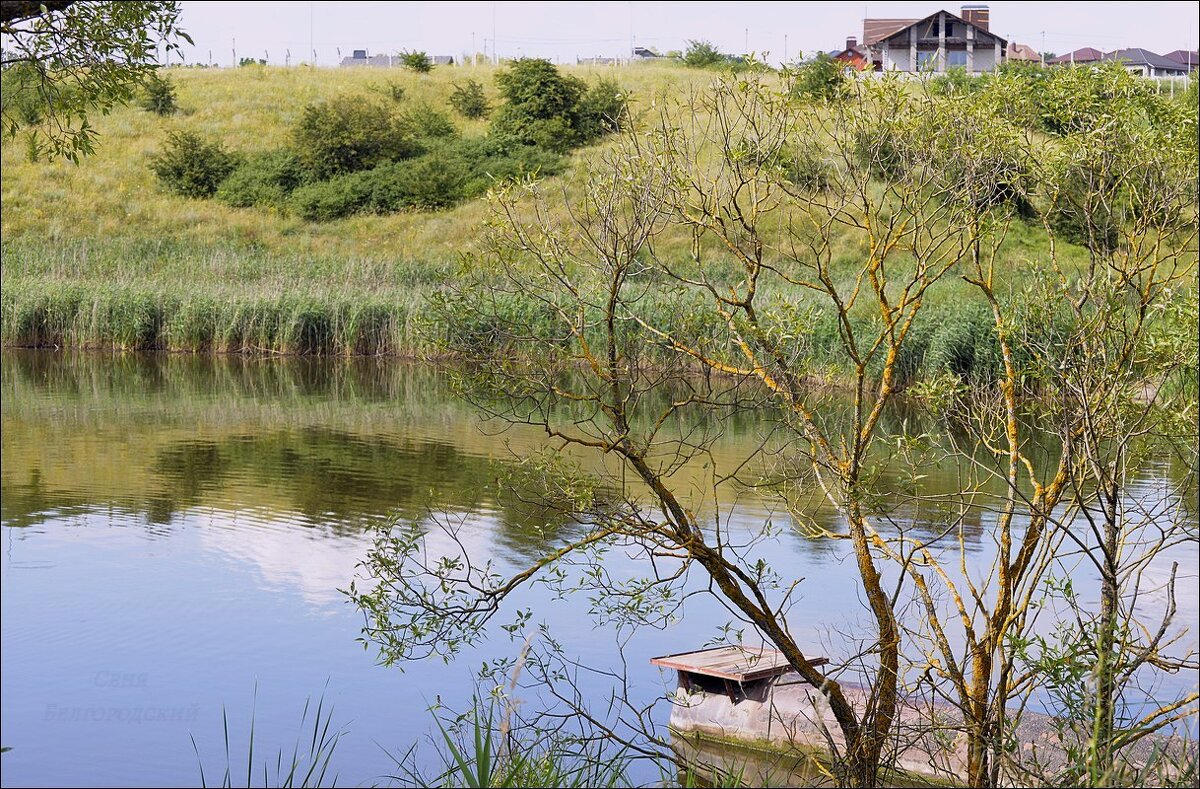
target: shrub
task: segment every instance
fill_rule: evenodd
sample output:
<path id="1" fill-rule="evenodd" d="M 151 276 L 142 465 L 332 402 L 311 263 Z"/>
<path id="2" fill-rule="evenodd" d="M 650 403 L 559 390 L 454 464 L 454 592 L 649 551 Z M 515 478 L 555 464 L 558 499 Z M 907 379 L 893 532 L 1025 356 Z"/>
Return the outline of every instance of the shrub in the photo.
<path id="1" fill-rule="evenodd" d="M 807 144 L 782 152 L 780 163 L 783 178 L 800 190 L 809 191 L 820 191 L 829 187 L 833 178 L 832 166 L 822 157 L 821 152 L 815 144 Z"/>
<path id="2" fill-rule="evenodd" d="M 3 118 L 5 135 L 12 137 L 18 126 L 32 125 L 40 122 L 46 105 L 39 88 L 45 83 L 38 67 L 31 63 L 20 62 L 3 68 L 0 72 L 0 114 Z"/>
<path id="3" fill-rule="evenodd" d="M 728 62 L 728 57 L 709 41 L 703 40 L 697 41 L 689 39 L 687 47 L 682 57 L 683 62 L 688 66 L 702 68 L 717 66 Z"/>
<path id="4" fill-rule="evenodd" d="M 293 133 L 293 144 L 298 158 L 303 166 L 319 179 L 372 168 L 380 163 L 412 157 L 420 153 L 421 149 L 412 131 L 394 115 L 388 107 L 356 97 L 342 96 L 324 102 L 308 105 Z"/>
<path id="5" fill-rule="evenodd" d="M 545 148 L 522 144 L 516 140 L 493 137 L 483 139 L 459 140 L 446 149 L 465 164 L 468 170 L 468 176 L 462 190 L 464 199 L 480 196 L 497 183 L 535 175 L 543 176 L 555 174 L 562 169 L 564 159 L 559 155 Z"/>
<path id="6" fill-rule="evenodd" d="M 433 63 L 428 54 L 422 51 L 406 51 L 399 54 L 403 66 L 419 73 L 429 73 L 433 68 Z"/>
<path id="7" fill-rule="evenodd" d="M 490 106 L 487 101 L 483 85 L 477 81 L 470 79 L 461 84 L 455 83 L 454 88 L 449 100 L 452 107 L 464 117 L 470 119 L 478 119 L 486 117 L 490 112 Z"/>
<path id="8" fill-rule="evenodd" d="M 371 185 L 363 176 L 367 173 L 353 173 L 335 177 L 328 180 L 307 184 L 296 189 L 292 194 L 289 203 L 294 212 L 302 218 L 311 221 L 328 221 L 348 216 L 363 210 L 371 195 Z"/>
<path id="9" fill-rule="evenodd" d="M 390 81 L 388 83 L 371 85 L 368 90 L 376 92 L 393 102 L 399 103 L 404 100 L 406 93 L 406 89 L 398 83 Z"/>
<path id="10" fill-rule="evenodd" d="M 140 105 L 145 110 L 161 116 L 168 116 L 174 114 L 177 110 L 176 93 L 174 85 L 169 79 L 160 76 L 156 73 L 151 73 L 143 85 L 143 90 Z"/>
<path id="11" fill-rule="evenodd" d="M 796 67 L 793 74 L 792 92 L 795 96 L 817 102 L 831 102 L 841 100 L 848 94 L 849 88 L 845 65 L 828 54 L 823 52 L 815 58 Z"/>
<path id="12" fill-rule="evenodd" d="M 312 221 L 328 221 L 359 213 L 385 214 L 412 208 L 429 209 L 443 208 L 483 193 L 495 183 L 535 174 L 550 174 L 561 169 L 563 159 L 548 151 L 511 141 L 489 138 L 446 140 L 433 144 L 427 153 L 413 159 L 384 163 L 370 170 L 338 176 L 327 181 L 299 186 L 292 195 L 290 205 L 299 216 Z"/>
<path id="13" fill-rule="evenodd" d="M 936 94 L 944 96 L 961 95 L 975 92 L 981 88 L 984 83 L 982 78 L 973 76 L 967 72 L 965 67 L 958 66 L 950 68 L 943 74 L 933 77 L 930 81 L 931 90 Z"/>
<path id="14" fill-rule="evenodd" d="M 422 102 L 413 106 L 401 116 L 400 125 L 415 137 L 427 139 L 442 139 L 458 137 L 459 131 L 450 118 L 444 113 L 434 108 L 429 104 Z"/>
<path id="15" fill-rule="evenodd" d="M 365 208 L 375 213 L 386 214 L 409 208 L 437 209 L 450 206 L 462 199 L 464 185 L 469 174 L 466 162 L 450 149 L 434 151 L 412 160 L 383 165 L 368 173 L 371 192 Z"/>
<path id="16" fill-rule="evenodd" d="M 244 160 L 221 185 L 216 194 L 216 199 L 233 207 L 245 207 L 260 206 L 283 207 L 289 194 L 306 181 L 306 174 L 296 155 L 289 151 L 279 150 L 251 155 Z"/>
<path id="17" fill-rule="evenodd" d="M 492 132 L 503 136 L 510 136 L 529 144 L 547 144 L 553 150 L 568 150 L 577 143 L 578 108 L 587 86 L 579 79 L 561 74 L 553 64 L 543 59 L 523 58 L 513 62 L 507 70 L 497 74 L 496 78 L 501 93 L 506 100 L 492 124 Z"/>
<path id="18" fill-rule="evenodd" d="M 580 100 L 578 107 L 578 132 L 581 141 L 590 141 L 610 132 L 618 130 L 626 119 L 627 109 L 626 97 L 617 83 L 609 79 L 601 79 L 590 87 Z"/>
<path id="19" fill-rule="evenodd" d="M 237 158 L 225 150 L 219 142 L 209 142 L 193 131 L 171 132 L 162 151 L 151 159 L 150 168 L 168 190 L 187 197 L 199 198 L 212 196 L 224 180 L 231 174 L 238 164 Z"/>

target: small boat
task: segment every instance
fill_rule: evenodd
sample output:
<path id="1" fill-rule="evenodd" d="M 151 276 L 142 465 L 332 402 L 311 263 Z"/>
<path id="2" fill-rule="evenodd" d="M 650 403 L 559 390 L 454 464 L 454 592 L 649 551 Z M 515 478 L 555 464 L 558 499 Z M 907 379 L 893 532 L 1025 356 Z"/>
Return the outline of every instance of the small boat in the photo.
<path id="1" fill-rule="evenodd" d="M 688 769 L 710 779 L 736 774 L 748 786 L 833 784 L 830 754 L 843 750 L 845 741 L 823 693 L 798 675 L 782 652 L 768 647 L 728 645 L 652 658 L 651 664 L 677 671 L 678 678 L 669 725 L 676 754 Z M 901 700 L 887 757 L 890 767 L 883 779 L 892 786 L 964 785 L 968 757 L 961 713 L 952 704 L 909 698 Z M 1026 711 L 1015 717 L 1019 721 L 1011 741 L 1021 749 L 1021 762 L 1037 766 L 1042 774 L 1060 773 L 1067 763 L 1066 735 L 1050 716 Z M 1165 749 L 1182 756 L 1196 745 L 1186 745 L 1181 737 L 1159 734 L 1143 738 L 1123 756 L 1141 765 Z M 855 709 L 864 709 L 868 701 L 865 689 L 842 682 L 842 691 Z M 1013 786 L 1027 785 L 1028 774 L 1003 776 L 1003 782 Z M 825 657 L 808 657 L 815 667 L 829 663 Z"/>

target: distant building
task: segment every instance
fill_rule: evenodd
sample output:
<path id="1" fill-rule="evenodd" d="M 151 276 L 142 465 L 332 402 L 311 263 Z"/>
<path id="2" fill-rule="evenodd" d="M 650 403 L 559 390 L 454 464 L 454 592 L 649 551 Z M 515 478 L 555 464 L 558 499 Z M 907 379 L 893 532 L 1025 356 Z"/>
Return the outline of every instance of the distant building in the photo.
<path id="1" fill-rule="evenodd" d="M 831 53 L 833 58 L 857 70 L 865 70 L 871 66 L 871 61 L 866 47 L 858 45 L 857 38 L 852 36 L 847 38 L 845 48 L 840 51 Z"/>
<path id="2" fill-rule="evenodd" d="M 1186 76 L 1189 72 L 1186 65 L 1176 61 L 1140 48 L 1130 48 L 1115 51 L 1104 55 L 1104 60 L 1121 62 L 1128 71 L 1147 77 L 1173 77 Z"/>
<path id="3" fill-rule="evenodd" d="M 951 68 L 960 67 L 972 73 L 992 71 L 1004 62 L 1008 45 L 1007 40 L 989 32 L 990 11 L 986 5 L 963 5 L 961 17 L 943 10 L 921 19 L 865 19 L 862 46 L 848 47 L 834 57 L 852 63 L 860 56 L 877 71 L 926 72 L 942 73 Z"/>
<path id="4" fill-rule="evenodd" d="M 399 67 L 403 65 L 403 59 L 398 55 L 379 55 L 369 56 L 366 49 L 354 49 L 351 57 L 345 57 L 340 60 L 340 67 Z M 445 55 L 435 55 L 430 57 L 431 63 L 436 66 L 449 66 L 455 63 L 453 56 Z"/>
<path id="5" fill-rule="evenodd" d="M 1180 64 L 1184 66 L 1188 73 L 1194 72 L 1200 64 L 1200 52 L 1183 50 L 1176 50 L 1161 56 L 1164 58 Z"/>
<path id="6" fill-rule="evenodd" d="M 636 60 L 647 60 L 660 59 L 662 56 L 656 51 L 642 47 L 634 47 L 632 51 L 632 57 Z"/>
<path id="7" fill-rule="evenodd" d="M 1008 61 L 1041 62 L 1041 54 L 1028 45 L 1016 43 L 1010 43 L 1007 52 Z"/>
<path id="8" fill-rule="evenodd" d="M 616 63 L 616 59 L 611 57 L 592 57 L 590 58 L 577 58 L 577 65 L 613 65 Z"/>
<path id="9" fill-rule="evenodd" d="M 1062 65 L 1073 64 L 1084 64 L 1097 62 L 1104 59 L 1104 53 L 1094 48 L 1088 47 L 1084 47 L 1067 54 L 1056 57 L 1047 62 L 1050 64 Z"/>

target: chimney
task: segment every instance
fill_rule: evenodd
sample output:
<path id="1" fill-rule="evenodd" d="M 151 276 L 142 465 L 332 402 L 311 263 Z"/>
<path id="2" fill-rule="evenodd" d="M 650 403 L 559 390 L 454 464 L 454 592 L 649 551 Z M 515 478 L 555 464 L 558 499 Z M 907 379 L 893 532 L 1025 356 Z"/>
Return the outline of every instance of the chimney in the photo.
<path id="1" fill-rule="evenodd" d="M 857 45 L 857 38 L 854 36 L 849 36 L 846 40 L 845 50 L 855 49 Z"/>
<path id="2" fill-rule="evenodd" d="M 984 31 L 989 31 L 989 20 L 990 14 L 989 7 L 984 4 L 962 5 L 961 18 L 966 22 Z"/>

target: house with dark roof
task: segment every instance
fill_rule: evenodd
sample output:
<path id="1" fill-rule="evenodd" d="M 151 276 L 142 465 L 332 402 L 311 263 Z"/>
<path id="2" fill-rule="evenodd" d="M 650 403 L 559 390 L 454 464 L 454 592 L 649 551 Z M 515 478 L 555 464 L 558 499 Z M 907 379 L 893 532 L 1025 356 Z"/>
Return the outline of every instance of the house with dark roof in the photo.
<path id="1" fill-rule="evenodd" d="M 1172 77 L 1187 76 L 1188 72 L 1187 67 L 1183 64 L 1141 48 L 1130 48 L 1113 51 L 1104 55 L 1104 60 L 1121 62 L 1128 71 L 1148 77 Z"/>
<path id="2" fill-rule="evenodd" d="M 942 10 L 921 19 L 864 19 L 862 55 L 879 71 L 889 71 L 942 73 L 951 68 L 960 67 L 975 73 L 995 70 L 1006 58 L 1007 40 L 989 32 L 989 11 L 987 5 L 963 5 L 961 17 Z"/>
<path id="3" fill-rule="evenodd" d="M 1176 50 L 1161 56 L 1164 58 L 1183 65 L 1186 69 L 1188 73 L 1194 72 L 1200 64 L 1200 52 L 1184 50 Z"/>
<path id="4" fill-rule="evenodd" d="M 1056 57 L 1048 61 L 1049 64 L 1062 65 L 1095 63 L 1104 59 L 1104 53 L 1094 48 L 1088 47 L 1084 47 L 1067 54 Z"/>

